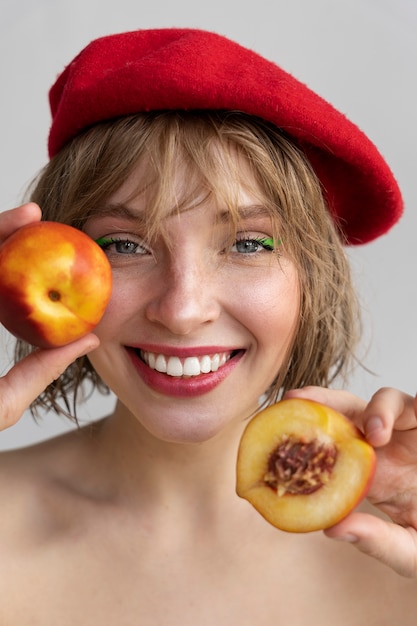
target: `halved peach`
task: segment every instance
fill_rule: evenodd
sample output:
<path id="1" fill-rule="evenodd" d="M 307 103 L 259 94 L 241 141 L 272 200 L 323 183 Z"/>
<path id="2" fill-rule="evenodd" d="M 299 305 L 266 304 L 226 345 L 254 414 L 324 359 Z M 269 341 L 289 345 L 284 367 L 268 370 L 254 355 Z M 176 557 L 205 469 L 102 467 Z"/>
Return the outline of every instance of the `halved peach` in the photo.
<path id="1" fill-rule="evenodd" d="M 343 415 L 330 408 L 309 400 L 293 398 L 281 401 L 259 412 L 247 425 L 241 439 L 238 453 L 236 491 L 239 496 L 249 501 L 266 520 L 279 529 L 291 532 L 308 532 L 327 528 L 335 524 L 352 511 L 367 494 L 375 471 L 376 457 L 374 449 L 366 441 L 356 426 Z"/>

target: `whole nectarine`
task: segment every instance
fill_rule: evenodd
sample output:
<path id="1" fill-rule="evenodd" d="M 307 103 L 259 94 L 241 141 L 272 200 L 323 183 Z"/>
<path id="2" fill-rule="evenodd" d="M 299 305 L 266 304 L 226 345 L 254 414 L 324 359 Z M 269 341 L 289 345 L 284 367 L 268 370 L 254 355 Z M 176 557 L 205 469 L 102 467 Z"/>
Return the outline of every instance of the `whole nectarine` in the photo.
<path id="1" fill-rule="evenodd" d="M 55 222 L 42 221 L 26 225 L 14 232 L 0 247 L 0 322 L 14 335 L 36 346 L 46 348 L 58 347 L 76 340 L 94 329 L 102 317 L 111 295 L 112 277 L 110 264 L 103 250 L 86 234 L 70 226 Z"/>
<path id="2" fill-rule="evenodd" d="M 328 528 L 344 518 L 366 495 L 374 474 L 376 462 L 375 452 L 352 422 L 343 415 L 330 408 L 309 400 L 293 398 L 281 401 L 259 412 L 247 425 L 240 442 L 237 463 L 237 494 L 250 502 L 265 519 L 279 529 L 292 532 L 306 532 Z"/>

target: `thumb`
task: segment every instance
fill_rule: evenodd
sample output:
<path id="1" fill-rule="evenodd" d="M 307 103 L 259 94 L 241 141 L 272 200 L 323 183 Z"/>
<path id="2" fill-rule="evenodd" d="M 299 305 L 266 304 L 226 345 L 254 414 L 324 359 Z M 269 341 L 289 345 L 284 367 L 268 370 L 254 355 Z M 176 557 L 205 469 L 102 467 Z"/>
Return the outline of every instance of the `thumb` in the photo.
<path id="1" fill-rule="evenodd" d="M 0 430 L 9 427 L 18 421 L 26 409 L 47 386 L 59 377 L 72 362 L 99 346 L 99 339 L 91 333 L 82 338 L 63 347 L 52 349 L 37 349 L 20 361 L 4 376 L 0 380 Z"/>
<path id="2" fill-rule="evenodd" d="M 417 577 L 417 531 L 411 527 L 404 527 L 394 523 L 366 513 L 352 513 L 338 524 L 324 531 L 327 536 L 334 539 L 351 543 L 360 551 L 382 562 L 404 577 Z"/>

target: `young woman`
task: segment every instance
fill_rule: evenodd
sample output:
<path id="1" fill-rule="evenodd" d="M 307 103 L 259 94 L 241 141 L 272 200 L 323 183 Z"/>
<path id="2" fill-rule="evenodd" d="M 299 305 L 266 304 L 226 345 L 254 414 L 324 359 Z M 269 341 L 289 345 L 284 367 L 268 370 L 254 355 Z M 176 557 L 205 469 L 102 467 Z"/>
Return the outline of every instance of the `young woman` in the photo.
<path id="1" fill-rule="evenodd" d="M 113 294 L 107 310 L 95 333 L 57 350 L 33 350 L 19 342 L 17 364 L 1 379 L 0 414 L 4 429 L 17 421 L 25 408 L 65 410 L 87 383 L 110 388 L 118 399 L 114 411 L 92 425 L 26 449 L 3 453 L 0 462 L 0 491 L 4 514 L 0 518 L 0 624 L 15 625 L 211 625 L 334 624 L 343 625 L 415 623 L 417 556 L 415 454 L 417 440 L 413 399 L 395 390 L 380 390 L 369 403 L 328 386 L 349 368 L 358 335 L 358 309 L 343 245 L 368 241 L 388 230 L 402 214 L 401 197 L 394 178 L 376 149 L 353 124 L 278 67 L 222 37 L 202 31 L 170 29 L 127 33 L 94 41 L 64 70 L 51 91 L 50 160 L 34 185 L 30 202 L 0 216 L 1 240 L 22 225 L 42 218 L 70 223 L 86 232 L 106 251 L 113 270 Z M 285 395 L 316 399 L 348 414 L 377 449 L 378 466 L 367 504 L 324 533 L 293 535 L 273 528 L 234 492 L 237 449 L 245 424 L 262 407 Z"/>

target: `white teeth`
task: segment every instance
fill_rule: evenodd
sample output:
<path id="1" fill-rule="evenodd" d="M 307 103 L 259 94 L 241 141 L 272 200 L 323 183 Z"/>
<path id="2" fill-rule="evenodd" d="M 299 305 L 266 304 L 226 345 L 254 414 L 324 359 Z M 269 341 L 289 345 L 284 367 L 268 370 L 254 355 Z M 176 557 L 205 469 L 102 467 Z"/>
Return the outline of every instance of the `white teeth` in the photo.
<path id="1" fill-rule="evenodd" d="M 183 375 L 183 367 L 181 362 L 179 358 L 177 357 L 169 357 L 167 361 L 166 373 L 171 376 L 174 376 L 179 377 Z"/>
<path id="2" fill-rule="evenodd" d="M 200 368 L 202 373 L 209 373 L 211 370 L 211 358 L 208 356 L 203 356 L 200 360 Z"/>
<path id="3" fill-rule="evenodd" d="M 220 362 L 220 358 L 218 354 L 215 354 L 212 359 L 212 365 L 211 367 L 212 371 L 217 371 L 219 367 Z"/>
<path id="4" fill-rule="evenodd" d="M 141 351 L 141 357 L 147 363 L 150 368 L 173 377 L 180 377 L 184 376 L 189 377 L 216 371 L 223 365 L 224 365 L 230 356 L 230 353 L 223 353 L 211 355 L 204 355 L 200 357 L 195 356 L 182 359 L 178 357 Z"/>
<path id="5" fill-rule="evenodd" d="M 203 371 L 200 365 L 199 359 L 196 357 L 189 357 L 184 360 L 183 366 L 183 370 L 182 375 L 189 376 L 197 376 Z"/>
<path id="6" fill-rule="evenodd" d="M 166 373 L 167 371 L 167 363 L 165 358 L 164 355 L 160 354 L 156 356 L 156 359 L 154 369 L 162 373 Z"/>

